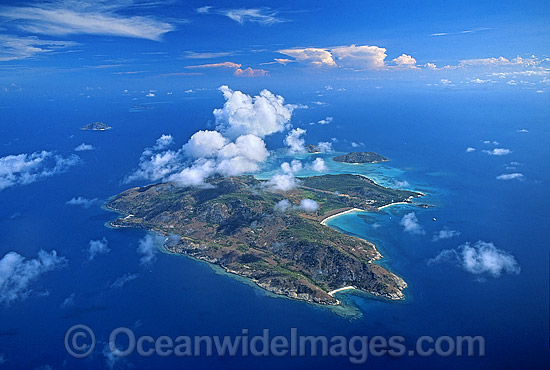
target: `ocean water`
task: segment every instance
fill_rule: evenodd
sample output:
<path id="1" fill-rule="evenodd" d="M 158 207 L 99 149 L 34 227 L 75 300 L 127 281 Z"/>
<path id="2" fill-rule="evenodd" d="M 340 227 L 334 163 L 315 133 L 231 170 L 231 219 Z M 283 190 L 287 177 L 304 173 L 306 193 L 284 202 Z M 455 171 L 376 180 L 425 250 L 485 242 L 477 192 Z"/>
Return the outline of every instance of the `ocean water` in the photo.
<path id="1" fill-rule="evenodd" d="M 363 142 L 366 148 L 391 158 L 389 163 L 358 166 L 327 161 L 330 173 L 361 173 L 388 187 L 407 180 L 406 188 L 428 194 L 421 202 L 435 205 L 432 209 L 396 205 L 375 213 L 354 213 L 330 220 L 329 226 L 374 242 L 385 257 L 380 263 L 407 280 L 406 301 L 390 302 L 352 293 L 338 295 L 361 314 L 352 318 L 338 315 L 331 310 L 266 294 L 262 290 L 220 273 L 206 264 L 188 258 L 158 253 L 156 263 L 141 267 L 136 249 L 145 232 L 138 230 L 113 230 L 104 225 L 117 216 L 96 206 L 86 209 L 64 204 L 73 197 L 97 198 L 103 201 L 125 189 L 142 183 L 125 184 L 120 182 L 136 165 L 141 152 L 163 133 L 171 133 L 181 146 L 194 131 L 212 124 L 211 110 L 223 102 L 218 95 L 196 100 L 173 99 L 143 111 L 130 109 L 136 102 L 124 97 L 80 98 L 20 96 L 3 102 L 0 126 L 0 156 L 51 149 L 68 156 L 79 143 L 93 144 L 98 150 L 79 153 L 82 163 L 65 173 L 28 185 L 9 188 L 0 192 L 0 256 L 12 250 L 31 259 L 41 250 L 54 250 L 69 260 L 66 267 L 41 275 L 26 299 L 0 308 L 0 369 L 33 369 L 48 365 L 54 369 L 134 368 L 323 369 L 368 367 L 421 369 L 432 368 L 466 369 L 546 368 L 548 361 L 548 281 L 549 199 L 547 192 L 550 173 L 549 106 L 546 94 L 525 93 L 441 93 L 357 94 L 343 98 L 333 97 L 330 106 L 296 112 L 296 126 L 329 115 L 336 117 L 331 128 L 308 127 L 308 142 L 338 140 L 333 145 L 343 151 L 351 150 L 350 141 Z M 102 351 L 111 331 L 122 326 L 134 329 L 137 336 L 240 335 L 247 328 L 252 337 L 269 328 L 272 336 L 288 336 L 292 327 L 304 335 L 350 336 L 404 336 L 409 344 L 421 336 L 482 335 L 486 341 L 486 357 L 370 357 L 365 365 L 354 365 L 346 358 L 316 356 L 294 357 L 141 357 L 134 355 L 109 364 Z M 498 278 L 477 276 L 451 264 L 428 264 L 440 251 L 483 240 L 514 255 L 521 267 L 520 275 L 504 274 Z M 66 330 L 74 324 L 85 324 L 94 330 L 98 346 L 86 360 L 69 357 L 63 343 Z M 85 252 L 89 241 L 106 237 L 111 252 L 89 261 Z M 425 234 L 415 235 L 405 232 L 399 222 L 408 212 L 414 212 Z M 114 128 L 108 132 L 80 132 L 80 125 L 99 120 L 110 123 Z M 491 156 L 481 151 L 494 148 L 482 141 L 496 141 L 513 152 L 504 156 Z M 446 227 L 460 232 L 459 237 L 433 242 L 432 235 Z M 498 174 L 521 171 L 525 180 L 497 181 Z M 122 276 L 134 277 L 119 289 L 111 286 Z M 62 302 L 73 294 L 74 306 L 62 307 Z M 271 148 L 281 146 L 281 137 L 271 138 Z M 300 96 L 295 92 L 282 90 L 279 94 Z M 476 147 L 476 152 L 466 153 L 466 147 Z M 516 170 L 505 169 L 514 161 Z M 304 163 L 314 158 L 306 155 Z"/>

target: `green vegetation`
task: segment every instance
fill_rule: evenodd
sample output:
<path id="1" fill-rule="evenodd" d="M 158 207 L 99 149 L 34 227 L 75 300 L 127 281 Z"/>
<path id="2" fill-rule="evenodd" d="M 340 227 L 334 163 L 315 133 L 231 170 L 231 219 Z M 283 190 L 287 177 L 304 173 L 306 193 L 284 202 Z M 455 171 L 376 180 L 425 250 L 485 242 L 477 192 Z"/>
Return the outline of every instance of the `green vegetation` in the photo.
<path id="1" fill-rule="evenodd" d="M 395 299 L 403 298 L 404 281 L 380 266 L 370 263 L 382 257 L 371 243 L 341 233 L 320 223 L 326 212 L 353 207 L 375 211 L 377 207 L 397 201 L 408 201 L 418 193 L 385 188 L 364 177 L 356 175 L 326 175 L 302 178 L 298 188 L 284 193 L 269 191 L 262 182 L 251 176 L 211 179 L 211 188 L 181 188 L 169 183 L 130 189 L 112 199 L 106 207 L 132 216 L 117 219 L 110 224 L 116 227 L 144 228 L 166 234 L 180 234 L 180 241 L 164 247 L 171 252 L 185 254 L 217 264 L 236 274 L 253 279 L 259 286 L 276 293 L 299 299 L 326 304 L 336 304 L 337 300 L 327 293 L 331 290 L 350 285 L 379 296 Z M 315 200 L 321 207 L 315 212 L 309 214 L 293 206 L 285 212 L 276 212 L 273 207 L 284 198 L 296 206 L 305 198 Z"/>
<path id="2" fill-rule="evenodd" d="M 374 163 L 385 162 L 389 161 L 389 159 L 381 155 L 374 152 L 351 152 L 347 154 L 339 156 L 333 158 L 333 160 L 337 162 L 354 163 Z"/>

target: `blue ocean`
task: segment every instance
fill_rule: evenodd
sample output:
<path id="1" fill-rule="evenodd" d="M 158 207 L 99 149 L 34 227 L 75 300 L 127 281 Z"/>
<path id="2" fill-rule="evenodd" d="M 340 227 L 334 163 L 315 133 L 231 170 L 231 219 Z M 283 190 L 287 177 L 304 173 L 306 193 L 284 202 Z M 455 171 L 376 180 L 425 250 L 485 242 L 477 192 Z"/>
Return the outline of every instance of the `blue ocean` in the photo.
<path id="1" fill-rule="evenodd" d="M 154 263 L 144 266 L 136 249 L 147 233 L 143 230 L 113 229 L 104 226 L 118 216 L 101 207 L 112 195 L 147 182 L 122 183 L 123 178 L 136 167 L 141 153 L 163 134 L 171 134 L 181 147 L 195 131 L 213 126 L 212 110 L 224 104 L 220 93 L 212 89 L 190 98 L 178 90 L 154 104 L 129 96 L 104 92 L 88 97 L 52 93 L 48 98 L 21 94 L 2 100 L 0 110 L 0 157 L 46 150 L 68 157 L 80 143 L 92 144 L 97 150 L 77 152 L 81 163 L 64 172 L 30 184 L 10 187 L 0 192 L 0 257 L 13 250 L 31 260 L 42 250 L 53 251 L 67 259 L 65 266 L 43 274 L 29 286 L 27 297 L 0 307 L 0 369 L 345 369 L 349 368 L 420 369 L 543 369 L 549 364 L 549 253 L 550 227 L 548 185 L 550 178 L 550 106 L 547 95 L 525 90 L 510 92 L 486 91 L 389 91 L 359 88 L 325 99 L 329 103 L 295 111 L 293 126 L 308 128 L 307 142 L 331 141 L 338 152 L 352 151 L 351 142 L 392 159 L 386 163 L 359 165 L 332 162 L 330 154 L 323 154 L 330 173 L 355 173 L 364 175 L 385 186 L 406 188 L 426 194 L 419 202 L 433 206 L 425 209 L 412 205 L 394 205 L 374 213 L 358 212 L 331 219 L 327 224 L 339 231 L 372 241 L 384 256 L 380 263 L 407 281 L 406 300 L 392 302 L 348 291 L 337 295 L 349 308 L 345 313 L 273 295 L 193 259 L 158 252 Z M 110 332 L 117 327 L 131 328 L 137 336 L 237 336 L 247 329 L 251 337 L 269 328 L 271 335 L 289 336 L 292 328 L 310 336 L 402 336 L 411 347 L 420 336 L 482 336 L 486 342 L 485 356 L 381 356 L 371 356 L 361 365 L 351 363 L 349 358 L 319 355 L 270 357 L 240 356 L 139 357 L 136 353 L 121 359 L 106 355 Z M 484 241 L 513 256 L 522 271 L 498 276 L 472 273 L 452 263 L 427 263 L 441 252 Z M 78 323 L 94 330 L 97 344 L 91 355 L 81 360 L 68 354 L 63 341 L 67 330 Z M 316 100 L 314 92 L 306 93 L 283 86 L 269 88 L 294 103 Z M 90 240 L 107 240 L 110 252 L 88 260 L 86 252 Z M 114 129 L 105 132 L 81 131 L 81 125 L 96 121 L 108 122 Z M 401 219 L 413 211 L 421 232 L 405 232 Z M 88 208 L 66 204 L 74 197 L 98 200 Z M 335 117 L 329 129 L 308 123 L 327 116 Z M 269 139 L 268 148 L 274 150 L 282 146 L 282 134 Z M 509 148 L 509 155 L 488 155 L 494 147 Z M 455 230 L 453 237 L 433 239 L 442 230 Z M 520 178 L 496 179 L 506 173 L 522 173 Z M 268 167 L 287 159 L 272 155 Z M 316 156 L 301 156 L 305 164 Z"/>

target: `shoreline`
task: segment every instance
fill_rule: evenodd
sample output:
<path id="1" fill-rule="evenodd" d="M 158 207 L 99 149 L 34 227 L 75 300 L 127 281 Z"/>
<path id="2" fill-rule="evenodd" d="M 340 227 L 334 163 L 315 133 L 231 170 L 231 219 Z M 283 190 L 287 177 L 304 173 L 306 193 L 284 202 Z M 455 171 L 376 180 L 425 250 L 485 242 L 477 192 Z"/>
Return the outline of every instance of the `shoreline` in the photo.
<path id="1" fill-rule="evenodd" d="M 414 205 L 414 203 L 410 202 L 394 202 L 378 208 L 378 212 L 379 211 L 387 207 L 393 206 L 396 205 Z"/>
<path id="2" fill-rule="evenodd" d="M 327 217 L 320 221 L 321 224 L 325 226 L 329 226 L 326 223 L 328 220 L 341 216 L 345 214 L 357 212 L 367 212 L 363 210 L 358 208 L 352 208 L 347 210 L 346 210 Z"/>
<path id="3" fill-rule="evenodd" d="M 357 288 L 353 286 L 347 286 L 333 290 L 329 292 L 328 291 L 328 295 L 333 296 L 335 294 L 339 292 L 350 290 L 354 290 Z"/>

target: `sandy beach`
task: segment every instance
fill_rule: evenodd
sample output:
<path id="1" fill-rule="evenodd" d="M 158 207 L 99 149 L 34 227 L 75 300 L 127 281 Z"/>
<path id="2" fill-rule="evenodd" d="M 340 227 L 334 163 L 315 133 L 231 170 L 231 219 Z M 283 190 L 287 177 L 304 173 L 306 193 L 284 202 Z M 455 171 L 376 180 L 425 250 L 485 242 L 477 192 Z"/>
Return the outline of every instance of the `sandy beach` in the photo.
<path id="1" fill-rule="evenodd" d="M 394 202 L 396 203 L 391 203 L 389 204 L 378 208 L 378 211 L 382 210 L 381 209 L 395 205 L 413 205 L 413 203 L 409 202 Z"/>
<path id="2" fill-rule="evenodd" d="M 336 293 L 343 291 L 355 289 L 357 289 L 353 286 L 348 286 L 344 287 L 330 291 L 330 292 L 327 293 L 331 296 L 332 296 Z"/>
<path id="3" fill-rule="evenodd" d="M 321 224 L 326 226 L 326 222 L 331 219 L 348 213 L 359 212 L 364 212 L 364 210 L 356 208 L 351 208 L 353 209 L 346 210 L 330 216 L 324 219 L 320 222 Z"/>

